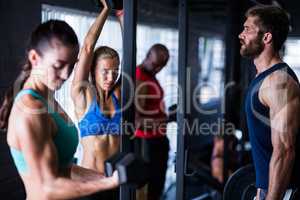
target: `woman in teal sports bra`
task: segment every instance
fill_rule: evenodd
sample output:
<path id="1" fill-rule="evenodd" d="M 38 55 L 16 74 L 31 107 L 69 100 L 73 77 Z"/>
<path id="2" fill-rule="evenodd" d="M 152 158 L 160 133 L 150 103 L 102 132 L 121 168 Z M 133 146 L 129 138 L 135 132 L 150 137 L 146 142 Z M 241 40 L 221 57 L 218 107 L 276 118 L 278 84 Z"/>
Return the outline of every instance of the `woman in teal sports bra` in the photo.
<path id="1" fill-rule="evenodd" d="M 112 177 L 104 177 L 101 173 L 72 164 L 75 151 L 78 144 L 78 135 L 74 125 L 53 97 L 54 91 L 60 88 L 63 83 L 69 76 L 77 59 L 79 47 L 78 41 L 76 35 L 71 27 L 67 23 L 57 20 L 51 20 L 38 26 L 36 30 L 32 33 L 26 56 L 27 61 L 13 86 L 7 94 L 5 104 L 3 104 L 0 110 L 1 122 L 1 128 L 7 128 L 7 141 L 10 148 L 13 159 L 24 184 L 28 200 L 71 199 L 77 198 L 101 191 L 114 188 L 118 186 L 118 176 L 116 171 Z M 107 15 L 109 10 L 104 0 L 102 0 L 104 7 L 101 12 L 101 15 Z"/>

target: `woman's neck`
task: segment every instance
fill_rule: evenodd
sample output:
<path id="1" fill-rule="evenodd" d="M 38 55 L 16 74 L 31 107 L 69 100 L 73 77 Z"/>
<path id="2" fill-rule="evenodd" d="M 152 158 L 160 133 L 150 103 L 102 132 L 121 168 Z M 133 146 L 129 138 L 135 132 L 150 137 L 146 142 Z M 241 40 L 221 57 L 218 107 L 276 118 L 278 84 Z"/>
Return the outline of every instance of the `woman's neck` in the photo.
<path id="1" fill-rule="evenodd" d="M 36 91 L 45 98 L 53 97 L 54 92 L 48 88 L 45 84 L 38 80 L 30 76 L 26 81 L 23 86 L 23 89 L 32 89 Z"/>
<path id="2" fill-rule="evenodd" d="M 97 92 L 99 96 L 100 100 L 103 100 L 101 101 L 105 102 L 109 100 L 109 95 L 110 97 L 109 92 L 110 91 L 103 90 L 101 87 L 97 86 Z"/>

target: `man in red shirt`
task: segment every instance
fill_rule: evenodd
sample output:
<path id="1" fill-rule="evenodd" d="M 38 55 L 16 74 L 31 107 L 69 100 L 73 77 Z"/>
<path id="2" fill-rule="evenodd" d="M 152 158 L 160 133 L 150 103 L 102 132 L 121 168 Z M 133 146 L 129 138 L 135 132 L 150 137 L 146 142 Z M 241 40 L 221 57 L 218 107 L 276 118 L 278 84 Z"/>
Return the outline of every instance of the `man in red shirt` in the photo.
<path id="1" fill-rule="evenodd" d="M 150 162 L 150 181 L 149 179 L 147 198 L 153 200 L 159 200 L 163 191 L 167 166 L 169 146 L 169 142 L 165 134 L 166 132 L 166 125 L 167 117 L 163 100 L 164 93 L 158 81 L 155 76 L 167 63 L 169 59 L 169 53 L 167 48 L 161 44 L 156 44 L 151 47 L 142 63 L 136 68 L 136 82 L 135 117 L 136 133 L 135 131 L 136 140 L 142 143 L 145 157 Z"/>

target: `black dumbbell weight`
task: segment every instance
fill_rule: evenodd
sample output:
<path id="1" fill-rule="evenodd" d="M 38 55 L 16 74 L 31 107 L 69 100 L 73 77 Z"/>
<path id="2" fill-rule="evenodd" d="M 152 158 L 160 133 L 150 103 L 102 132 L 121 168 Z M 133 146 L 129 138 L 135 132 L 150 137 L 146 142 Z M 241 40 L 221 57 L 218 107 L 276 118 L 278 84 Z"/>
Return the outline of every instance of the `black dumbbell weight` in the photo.
<path id="1" fill-rule="evenodd" d="M 119 175 L 119 180 L 120 184 L 125 184 L 125 183 L 136 188 L 140 188 L 144 186 L 147 182 L 149 178 L 149 164 L 139 156 L 132 153 L 128 153 L 130 154 L 125 155 L 124 158 L 117 162 L 116 167 L 117 170 Z"/>
<path id="2" fill-rule="evenodd" d="M 112 176 L 114 171 L 116 170 L 116 163 L 120 161 L 126 154 L 124 153 L 119 153 L 119 152 L 115 154 L 104 162 L 105 168 L 105 175 L 108 177 Z"/>

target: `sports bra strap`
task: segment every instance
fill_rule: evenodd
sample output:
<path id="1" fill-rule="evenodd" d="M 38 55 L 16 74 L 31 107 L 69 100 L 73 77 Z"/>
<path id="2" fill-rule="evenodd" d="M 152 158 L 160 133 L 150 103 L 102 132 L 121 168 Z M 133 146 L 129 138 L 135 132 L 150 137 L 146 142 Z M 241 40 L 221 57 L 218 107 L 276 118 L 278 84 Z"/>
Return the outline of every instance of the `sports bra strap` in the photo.
<path id="1" fill-rule="evenodd" d="M 113 91 L 112 94 L 112 98 L 114 106 L 116 111 L 120 109 L 120 105 L 118 100 Z"/>
<path id="2" fill-rule="evenodd" d="M 16 101 L 24 95 L 29 94 L 31 95 L 42 102 L 47 108 L 49 112 L 50 111 L 52 113 L 53 113 L 53 109 L 50 107 L 49 107 L 47 102 L 44 97 L 43 97 L 35 91 L 32 89 L 24 89 L 20 91 L 16 96 L 14 101 Z"/>

